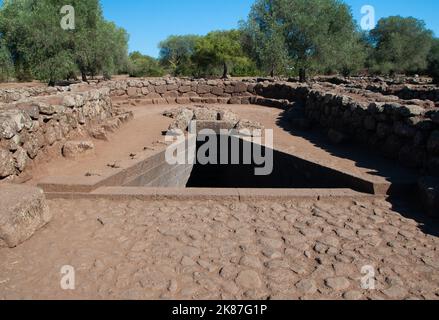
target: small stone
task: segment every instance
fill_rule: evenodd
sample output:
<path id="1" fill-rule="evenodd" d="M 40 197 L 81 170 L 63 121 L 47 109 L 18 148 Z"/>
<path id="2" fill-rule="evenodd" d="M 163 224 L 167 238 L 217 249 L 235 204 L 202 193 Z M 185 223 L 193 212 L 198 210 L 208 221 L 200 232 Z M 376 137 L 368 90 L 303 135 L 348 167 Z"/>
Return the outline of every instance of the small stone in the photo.
<path id="1" fill-rule="evenodd" d="M 348 279 L 344 277 L 339 277 L 335 278 L 330 278 L 325 280 L 325 284 L 330 288 L 336 291 L 342 291 L 347 289 L 350 287 L 350 283 Z"/>
<path id="2" fill-rule="evenodd" d="M 14 153 L 14 157 L 16 161 L 16 168 L 21 172 L 23 172 L 27 165 L 30 159 L 29 158 L 26 151 L 23 148 L 19 147 L 18 147 L 16 152 Z"/>
<path id="3" fill-rule="evenodd" d="M 262 251 L 262 253 L 263 255 L 268 258 L 273 260 L 274 259 L 279 259 L 283 256 L 282 255 L 279 251 L 277 251 L 271 248 L 267 248 Z"/>
<path id="4" fill-rule="evenodd" d="M 408 294 L 408 292 L 406 289 L 399 285 L 395 285 L 387 289 L 382 291 L 384 295 L 385 295 L 391 299 L 401 299 L 405 298 Z"/>
<path id="5" fill-rule="evenodd" d="M 349 291 L 345 293 L 344 292 L 343 297 L 344 299 L 354 301 L 362 299 L 363 295 L 361 292 L 357 291 Z"/>
<path id="6" fill-rule="evenodd" d="M 9 176 L 15 174 L 15 161 L 11 153 L 10 152 L 3 149 L 0 149 L 0 178 L 4 178 Z"/>
<path id="7" fill-rule="evenodd" d="M 277 249 L 281 249 L 284 244 L 285 243 L 281 240 L 277 239 L 265 238 L 261 238 L 260 242 L 261 244 L 270 248 Z"/>
<path id="8" fill-rule="evenodd" d="M 254 256 L 243 256 L 240 261 L 239 263 L 242 267 L 243 266 L 255 269 L 262 269 L 263 267 L 262 263 L 261 262 L 258 257 Z"/>
<path id="9" fill-rule="evenodd" d="M 262 283 L 260 278 L 257 272 L 250 270 L 246 270 L 248 271 L 243 271 L 238 274 L 238 276 L 235 281 L 238 285 L 247 289 L 256 289 L 261 287 Z"/>
<path id="10" fill-rule="evenodd" d="M 181 264 L 184 266 L 194 266 L 196 264 L 194 260 L 186 256 L 185 255 L 182 259 Z"/>
<path id="11" fill-rule="evenodd" d="M 99 128 L 94 128 L 90 133 L 92 137 L 98 140 L 108 141 L 108 138 L 105 129 L 101 127 L 97 127 Z"/>
<path id="12" fill-rule="evenodd" d="M 94 152 L 95 147 L 93 142 L 91 141 L 69 141 L 64 144 L 62 151 L 64 157 L 69 158 L 76 158 L 80 156 L 83 156 L 93 154 Z"/>
<path id="13" fill-rule="evenodd" d="M 175 280 L 171 280 L 169 283 L 167 290 L 171 293 L 176 293 L 178 289 L 178 282 Z"/>
<path id="14" fill-rule="evenodd" d="M 316 284 L 314 280 L 305 279 L 303 280 L 302 280 L 296 284 L 296 288 L 302 293 L 307 295 L 311 295 L 317 292 L 317 288 Z"/>

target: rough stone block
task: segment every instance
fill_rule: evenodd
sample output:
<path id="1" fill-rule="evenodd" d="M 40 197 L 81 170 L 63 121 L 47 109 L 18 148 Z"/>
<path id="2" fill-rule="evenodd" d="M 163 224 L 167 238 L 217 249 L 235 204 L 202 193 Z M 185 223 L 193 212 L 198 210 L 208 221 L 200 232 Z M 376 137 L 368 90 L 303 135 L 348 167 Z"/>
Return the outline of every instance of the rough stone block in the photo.
<path id="1" fill-rule="evenodd" d="M 43 191 L 37 188 L 21 185 L 6 185 L 0 185 L 0 247 L 8 247 L 12 248 L 17 246 L 27 240 L 38 230 L 47 224 L 51 220 L 52 216 L 46 203 Z"/>
<path id="2" fill-rule="evenodd" d="M 94 152 L 95 147 L 93 142 L 91 141 L 69 141 L 64 144 L 62 151 L 63 156 L 67 158 L 76 158 L 80 156 L 83 156 L 93 154 Z"/>

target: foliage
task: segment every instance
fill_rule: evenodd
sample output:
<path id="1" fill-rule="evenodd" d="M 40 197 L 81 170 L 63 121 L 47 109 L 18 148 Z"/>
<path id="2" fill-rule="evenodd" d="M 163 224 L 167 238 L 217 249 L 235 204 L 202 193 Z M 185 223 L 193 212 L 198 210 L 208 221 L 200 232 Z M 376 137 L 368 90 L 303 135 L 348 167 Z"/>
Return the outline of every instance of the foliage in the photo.
<path id="1" fill-rule="evenodd" d="M 428 69 L 427 73 L 432 77 L 433 77 L 433 81 L 437 84 L 439 84 L 439 39 L 435 38 L 433 42 L 432 47 L 428 56 Z"/>
<path id="2" fill-rule="evenodd" d="M 433 36 L 431 31 L 426 29 L 424 22 L 411 17 L 405 18 L 398 16 L 385 18 L 380 20 L 375 29 L 371 31 L 371 41 L 375 49 L 372 56 L 372 71 L 376 73 L 388 74 L 403 73 L 413 74 L 421 72 L 427 68 L 427 57 L 430 51 Z"/>
<path id="3" fill-rule="evenodd" d="M 192 35 L 174 36 L 169 37 L 159 44 L 160 52 L 160 56 L 159 58 L 162 65 L 166 68 L 175 76 L 190 76 L 194 74 L 195 67 L 192 61 L 192 57 L 195 51 L 196 42 L 200 39 L 200 36 Z"/>
<path id="4" fill-rule="evenodd" d="M 5 0 L 0 10 L 0 32 L 11 54 L 18 80 L 29 80 L 33 78 L 47 81 L 51 84 L 68 78 L 78 73 L 82 75 L 83 80 L 87 80 L 87 75 L 94 76 L 102 73 L 107 77 L 121 69 L 127 69 L 127 50 L 128 36 L 126 32 L 103 18 L 101 6 L 99 0 Z M 60 24 L 62 17 L 61 8 L 67 4 L 73 6 L 75 10 L 75 30 L 64 30 Z"/>
<path id="5" fill-rule="evenodd" d="M 259 63 L 267 69 L 285 69 L 285 65 L 299 73 L 301 81 L 305 81 L 307 72 L 323 72 L 327 70 L 348 71 L 355 69 L 355 64 L 362 59 L 362 55 L 359 53 L 362 49 L 357 30 L 349 7 L 338 0 L 257 0 L 253 6 L 245 30 L 254 37 L 255 51 Z"/>
<path id="6" fill-rule="evenodd" d="M 229 73 L 229 70 L 232 70 L 232 75 L 241 75 L 246 70 L 251 70 L 255 69 L 254 65 L 249 56 L 245 53 L 241 42 L 242 34 L 239 30 L 231 30 L 229 31 L 215 31 L 208 34 L 204 37 L 199 38 L 195 46 L 195 52 L 191 59 L 197 67 L 196 71 L 198 76 L 217 76 L 221 74 L 223 77 L 227 77 Z"/>
<path id="7" fill-rule="evenodd" d="M 128 35 L 125 30 L 104 19 L 100 0 L 4 0 L 0 8 L 0 81 L 7 81 L 13 78 L 22 81 L 38 79 L 54 84 L 58 81 L 79 76 L 85 81 L 100 74 L 109 79 L 112 74 L 126 72 L 133 76 L 160 76 L 164 75 L 206 77 L 229 76 L 255 76 L 262 74 L 289 76 L 299 75 L 304 82 L 308 74 L 355 74 L 366 68 L 372 73 L 382 74 L 405 73 L 426 73 L 438 80 L 439 50 L 438 39 L 434 39 L 431 31 L 426 29 L 424 22 L 415 18 L 389 17 L 380 20 L 375 29 L 368 33 L 359 32 L 349 7 L 341 0 L 256 0 L 246 21 L 241 21 L 239 30 L 213 31 L 204 36 L 192 35 L 172 35 L 159 44 L 160 55 L 158 60 L 135 51 L 128 57 Z M 60 11 L 65 4 L 75 8 L 75 30 L 63 30 L 59 24 L 63 15 Z"/>
<path id="8" fill-rule="evenodd" d="M 8 81 L 14 77 L 14 66 L 11 54 L 9 50 L 5 44 L 3 40 L 0 39 L 0 81 L 5 82 L 3 81 Z"/>
<path id="9" fill-rule="evenodd" d="M 130 77 L 158 77 L 164 75 L 164 71 L 157 60 L 149 56 L 143 55 L 139 52 L 132 52 L 129 57 L 129 65 L 128 69 Z"/>

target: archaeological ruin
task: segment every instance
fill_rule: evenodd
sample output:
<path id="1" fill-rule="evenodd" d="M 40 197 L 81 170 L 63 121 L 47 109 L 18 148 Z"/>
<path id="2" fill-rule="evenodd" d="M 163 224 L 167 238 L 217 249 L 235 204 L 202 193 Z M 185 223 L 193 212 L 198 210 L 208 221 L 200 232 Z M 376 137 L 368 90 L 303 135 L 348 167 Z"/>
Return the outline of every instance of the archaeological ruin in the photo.
<path id="1" fill-rule="evenodd" d="M 317 77 L 306 84 L 293 79 L 251 78 L 212 80 L 181 78 L 120 78 L 54 87 L 38 86 L 0 88 L 0 298 L 23 297 L 52 298 L 104 298 L 261 299 L 323 297 L 352 299 L 375 298 L 437 298 L 438 273 L 439 159 L 439 90 L 437 86 L 407 78 L 399 82 L 390 79 L 359 77 Z M 187 163 L 168 164 L 166 153 L 172 142 L 165 139 L 167 133 L 176 138 L 183 135 L 183 149 L 186 153 L 188 132 L 192 123 L 197 125 L 196 138 L 202 129 L 212 130 L 216 145 L 220 146 L 221 132 L 236 131 L 225 144 L 237 144 L 240 155 L 236 163 L 221 164 L 222 159 L 231 160 L 234 154 L 217 153 L 213 164 Z M 64 265 L 74 266 L 83 285 L 76 291 L 57 290 L 59 269 Z M 265 165 L 252 159 L 242 165 L 245 150 L 256 149 L 263 155 L 272 155 L 272 170 L 268 175 L 258 176 L 253 173 Z M 365 264 L 376 267 L 377 290 L 364 290 L 357 281 Z M 259 132 L 264 139 L 256 143 L 253 134 L 245 135 L 246 130 Z M 266 143 L 268 129 L 273 130 L 273 145 Z M 203 148 L 203 143 L 196 142 L 195 152 Z M 37 267 L 33 273 L 28 269 L 31 264 Z"/>

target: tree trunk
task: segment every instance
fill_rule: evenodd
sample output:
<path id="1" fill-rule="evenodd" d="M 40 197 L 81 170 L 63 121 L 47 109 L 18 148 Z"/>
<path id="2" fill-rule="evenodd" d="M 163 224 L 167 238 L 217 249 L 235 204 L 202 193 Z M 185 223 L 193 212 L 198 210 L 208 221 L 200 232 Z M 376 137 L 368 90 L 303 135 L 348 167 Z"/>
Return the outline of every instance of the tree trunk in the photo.
<path id="1" fill-rule="evenodd" d="M 307 81 L 306 70 L 305 68 L 300 68 L 299 71 L 299 80 L 302 84 L 303 83 Z"/>
<path id="2" fill-rule="evenodd" d="M 270 72 L 270 77 L 272 77 L 273 79 L 274 75 L 274 70 L 275 68 L 273 64 Z"/>
<path id="3" fill-rule="evenodd" d="M 85 72 L 81 72 L 82 77 L 82 81 L 87 82 L 88 82 L 87 76 Z"/>
<path id="4" fill-rule="evenodd" d="M 221 78 L 225 79 L 228 78 L 228 67 L 226 62 L 224 62 L 224 66 L 223 77 Z"/>

